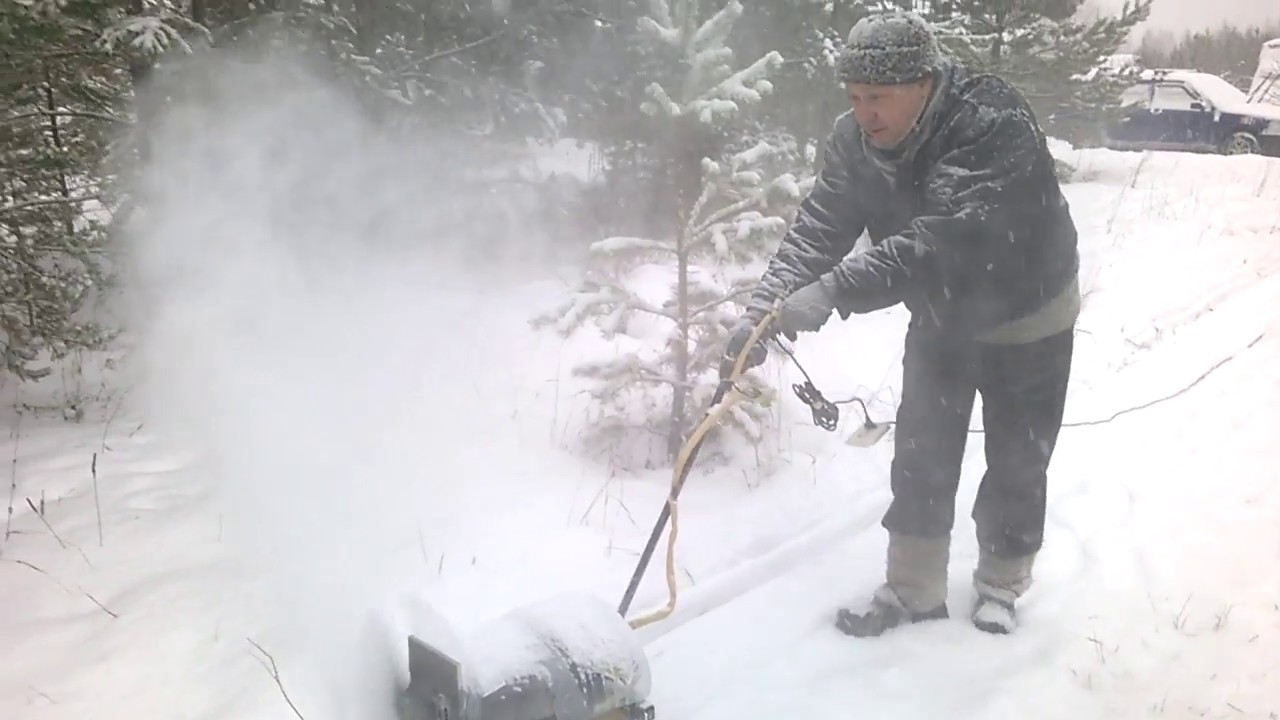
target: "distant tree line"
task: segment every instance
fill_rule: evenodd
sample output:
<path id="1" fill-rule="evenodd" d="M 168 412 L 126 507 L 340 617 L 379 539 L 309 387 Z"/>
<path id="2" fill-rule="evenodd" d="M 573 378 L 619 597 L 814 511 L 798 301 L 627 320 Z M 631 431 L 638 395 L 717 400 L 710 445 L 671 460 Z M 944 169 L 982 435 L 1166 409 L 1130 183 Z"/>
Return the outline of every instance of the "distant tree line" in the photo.
<path id="1" fill-rule="evenodd" d="M 1264 42 L 1280 37 L 1280 20 L 1266 25 L 1242 27 L 1226 23 L 1218 27 L 1179 35 L 1169 31 L 1156 31 L 1145 34 L 1136 52 L 1144 67 L 1169 67 L 1201 70 L 1220 76 L 1243 90 L 1247 90 L 1256 71 L 1260 51 Z"/>

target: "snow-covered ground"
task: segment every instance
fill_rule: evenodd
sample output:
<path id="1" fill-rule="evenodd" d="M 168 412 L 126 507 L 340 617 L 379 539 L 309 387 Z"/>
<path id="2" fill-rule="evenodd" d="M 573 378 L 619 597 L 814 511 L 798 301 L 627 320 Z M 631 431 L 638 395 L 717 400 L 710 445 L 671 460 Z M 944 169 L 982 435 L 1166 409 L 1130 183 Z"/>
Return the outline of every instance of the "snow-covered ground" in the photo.
<path id="1" fill-rule="evenodd" d="M 562 298 L 562 285 L 529 272 L 478 272 L 470 261 L 403 249 L 349 251 L 317 242 L 349 213 L 350 186 L 314 189 L 321 202 L 282 220 L 267 207 L 274 188 L 246 187 L 234 169 L 187 198 L 191 167 L 177 167 L 157 196 L 175 208 L 142 238 L 154 282 L 150 326 L 139 354 L 148 377 L 100 418 L 74 426 L 26 414 L 0 446 L 11 471 L 12 507 L 0 559 L 0 715 L 25 720 L 143 718 L 293 718 L 256 644 L 271 654 L 288 695 L 307 719 L 389 717 L 390 688 L 402 672 L 405 634 L 434 634 L 440 617 L 471 630 L 516 606 L 565 592 L 585 592 L 616 604 L 666 492 L 665 472 L 625 478 L 562 449 L 587 415 L 567 372 L 580 346 L 528 328 L 528 318 Z M 837 605 L 863 597 L 881 579 L 890 443 L 860 450 L 814 425 L 788 389 L 772 468 L 745 456 L 710 473 L 695 467 L 681 503 L 681 600 L 675 616 L 639 632 L 651 659 L 658 716 L 697 720 L 768 718 L 1276 717 L 1280 710 L 1280 453 L 1275 444 L 1280 417 L 1280 161 L 1260 159 L 1063 151 L 1080 172 L 1067 191 L 1082 232 L 1085 302 L 1065 431 L 1052 470 L 1047 543 L 1016 636 L 979 634 L 965 619 L 975 547 L 967 511 L 982 470 L 981 435 L 972 436 L 950 564 L 953 619 L 862 641 L 840 636 L 830 624 Z M 890 418 L 898 386 L 903 312 L 896 309 L 833 325 L 797 344 L 797 354 L 829 397 L 865 392 L 879 418 Z M 634 606 L 639 613 L 665 602 L 660 551 Z M 795 371 L 776 363 L 771 375 L 787 388 Z M 1102 422 L 1124 410 L 1173 395 L 1166 401 Z"/>

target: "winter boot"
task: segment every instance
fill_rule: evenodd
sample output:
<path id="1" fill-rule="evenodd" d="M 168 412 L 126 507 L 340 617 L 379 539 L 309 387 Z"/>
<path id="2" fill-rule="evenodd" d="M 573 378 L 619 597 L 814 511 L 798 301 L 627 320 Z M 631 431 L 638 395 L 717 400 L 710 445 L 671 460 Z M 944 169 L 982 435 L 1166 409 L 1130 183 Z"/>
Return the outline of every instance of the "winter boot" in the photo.
<path id="1" fill-rule="evenodd" d="M 874 637 L 902 624 L 947 618 L 946 596 L 949 553 L 949 537 L 927 538 L 890 534 L 887 561 L 886 582 L 874 591 L 869 608 L 860 613 L 848 608 L 842 608 L 837 612 L 836 626 L 843 633 L 856 637 Z"/>
<path id="2" fill-rule="evenodd" d="M 976 627 L 986 632 L 996 634 L 1009 634 L 1017 628 L 1015 604 L 1018 598 L 1028 590 L 1032 581 L 1032 571 L 1035 553 L 1015 558 L 1001 558 L 983 549 L 980 553 L 978 565 L 973 575 L 973 581 L 977 596 L 971 618 Z"/>

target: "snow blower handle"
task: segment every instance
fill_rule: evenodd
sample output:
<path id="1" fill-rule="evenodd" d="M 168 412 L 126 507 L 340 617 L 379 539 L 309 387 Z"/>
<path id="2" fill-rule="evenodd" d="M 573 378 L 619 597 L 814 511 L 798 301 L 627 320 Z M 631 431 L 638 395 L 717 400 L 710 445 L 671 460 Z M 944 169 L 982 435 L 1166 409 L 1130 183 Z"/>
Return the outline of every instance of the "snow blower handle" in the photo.
<path id="1" fill-rule="evenodd" d="M 633 628 L 638 628 L 669 616 L 674 610 L 677 595 L 674 550 L 678 524 L 676 513 L 676 504 L 694 459 L 706 434 L 734 404 L 746 396 L 737 386 L 737 381 L 744 371 L 749 352 L 766 337 L 767 328 L 777 316 L 781 305 L 780 300 L 757 324 L 731 364 L 722 364 L 720 381 L 705 417 L 694 429 L 677 456 L 669 496 L 659 515 L 618 608 L 618 613 L 625 618 L 664 528 L 670 519 L 671 529 L 667 544 L 666 575 L 669 597 L 667 606 L 653 614 L 629 622 Z"/>

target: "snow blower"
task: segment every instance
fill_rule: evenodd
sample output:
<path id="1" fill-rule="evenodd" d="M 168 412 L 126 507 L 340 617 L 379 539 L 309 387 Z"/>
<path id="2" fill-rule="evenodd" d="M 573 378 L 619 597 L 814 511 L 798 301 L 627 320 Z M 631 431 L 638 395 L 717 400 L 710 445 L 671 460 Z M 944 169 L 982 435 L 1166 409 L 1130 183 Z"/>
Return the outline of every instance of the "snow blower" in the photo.
<path id="1" fill-rule="evenodd" d="M 670 490 L 618 607 L 613 609 L 586 595 L 562 595 L 515 609 L 460 641 L 460 648 L 446 650 L 411 634 L 408 639 L 409 682 L 395 698 L 400 720 L 653 720 L 656 711 L 647 699 L 651 683 L 650 667 L 642 646 L 637 642 L 633 631 L 669 616 L 675 609 L 677 591 L 674 549 L 678 525 L 677 500 L 705 435 L 737 401 L 752 395 L 737 386 L 749 353 L 778 313 L 776 307 L 758 324 L 737 357 L 722 364 L 719 383 L 707 412 L 677 455 Z M 667 605 L 652 614 L 628 620 L 626 615 L 666 525 L 671 524 L 666 556 Z M 806 383 L 793 385 L 794 392 L 812 409 L 816 425 L 834 431 L 838 420 L 837 404 L 824 399 L 801 368 Z M 862 405 L 866 421 L 848 442 L 868 446 L 883 436 L 889 425 L 873 423 Z M 780 345 L 790 359 L 800 366 L 790 351 Z"/>

